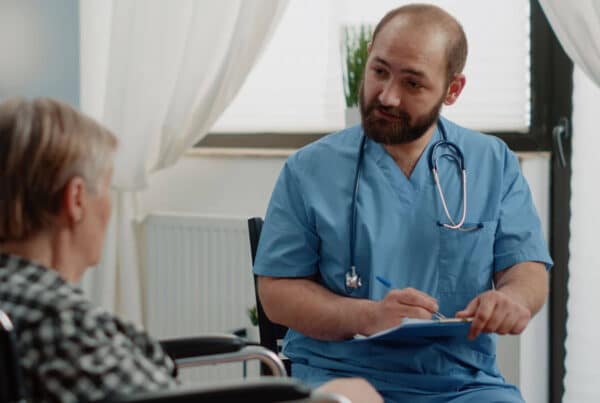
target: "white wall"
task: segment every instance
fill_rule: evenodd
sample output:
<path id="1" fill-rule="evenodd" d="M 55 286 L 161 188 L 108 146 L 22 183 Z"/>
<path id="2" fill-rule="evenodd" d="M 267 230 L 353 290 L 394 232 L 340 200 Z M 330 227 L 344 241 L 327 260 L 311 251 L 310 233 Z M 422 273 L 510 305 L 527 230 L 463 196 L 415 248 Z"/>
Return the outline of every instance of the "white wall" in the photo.
<path id="1" fill-rule="evenodd" d="M 157 211 L 188 212 L 213 215 L 252 216 L 264 216 L 273 187 L 285 160 L 283 157 L 252 158 L 248 157 L 195 157 L 185 156 L 173 166 L 154 175 L 149 181 L 150 187 L 140 196 L 140 208 L 146 212 Z"/>
<path id="2" fill-rule="evenodd" d="M 0 5 L 0 53 L 2 57 L 0 64 L 0 99 L 10 96 L 36 97 L 40 96 L 53 97 L 77 106 L 79 102 L 79 0 L 55 0 L 51 2 L 44 0 L 1 0 Z"/>
<path id="3" fill-rule="evenodd" d="M 600 402 L 600 390 L 598 386 L 600 351 L 598 344 L 598 336 L 600 329 L 597 310 L 600 305 L 600 295 L 597 287 L 600 282 L 600 260 L 598 227 L 600 229 L 600 210 L 597 203 L 600 198 L 600 188 L 598 184 L 598 152 L 600 145 L 600 134 L 598 130 L 598 115 L 600 103 L 600 87 L 590 80 L 578 67 L 574 70 L 573 122 L 572 193 L 571 203 L 569 281 L 568 287 L 569 297 L 567 304 L 568 313 L 565 368 L 566 366 L 564 402 Z"/>
<path id="4" fill-rule="evenodd" d="M 254 216 L 264 216 L 273 187 L 285 160 L 283 157 L 267 157 L 263 158 L 210 156 L 187 156 L 182 158 L 174 167 L 158 173 L 150 179 L 150 187 L 139 197 L 142 210 L 147 212 L 164 211 L 214 215 L 237 216 L 247 217 Z M 519 385 L 527 403 L 544 403 L 548 401 L 548 312 L 546 306 L 536 317 L 521 337 L 506 336 L 500 338 L 498 348 L 498 364 L 508 382 Z M 549 222 L 549 159 L 543 155 L 530 155 L 522 158 L 522 168 L 532 190 L 534 201 L 541 217 L 545 233 L 548 234 Z"/>
<path id="5" fill-rule="evenodd" d="M 530 323 L 524 333 L 518 339 L 519 343 L 518 360 L 519 365 L 518 384 L 527 403 L 549 403 L 549 312 L 547 303 Z M 537 157 L 529 158 L 525 157 L 522 161 L 521 166 L 530 186 L 535 204 L 541 219 L 544 233 L 548 242 L 550 235 L 550 159 L 545 157 Z"/>

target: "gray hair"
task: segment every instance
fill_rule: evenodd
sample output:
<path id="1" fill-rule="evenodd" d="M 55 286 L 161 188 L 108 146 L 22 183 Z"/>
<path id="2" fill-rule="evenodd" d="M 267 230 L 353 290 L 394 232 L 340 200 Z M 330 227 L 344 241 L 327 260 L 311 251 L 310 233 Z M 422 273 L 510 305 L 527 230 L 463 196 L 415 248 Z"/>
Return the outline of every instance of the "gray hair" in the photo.
<path id="1" fill-rule="evenodd" d="M 0 242 L 24 240 L 50 225 L 59 208 L 64 188 L 70 179 L 77 176 L 82 177 L 92 191 L 96 191 L 100 179 L 112 164 L 113 155 L 117 145 L 117 139 L 110 131 L 65 103 L 47 98 L 28 100 L 20 98 L 11 98 L 0 103 Z"/>

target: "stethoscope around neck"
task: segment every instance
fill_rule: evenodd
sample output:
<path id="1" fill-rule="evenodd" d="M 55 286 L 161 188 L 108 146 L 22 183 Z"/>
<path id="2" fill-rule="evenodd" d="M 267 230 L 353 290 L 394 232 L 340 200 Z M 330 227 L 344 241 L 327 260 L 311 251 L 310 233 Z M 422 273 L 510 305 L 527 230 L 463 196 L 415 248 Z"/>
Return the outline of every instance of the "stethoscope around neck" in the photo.
<path id="1" fill-rule="evenodd" d="M 441 133 L 442 138 L 433 144 L 430 150 L 429 157 L 429 167 L 432 172 L 436 187 L 447 219 L 450 223 L 444 223 L 438 222 L 439 225 L 451 230 L 466 231 L 471 231 L 480 227 L 478 226 L 467 228 L 464 227 L 467 209 L 467 183 L 466 170 L 463 153 L 455 143 L 448 141 L 446 131 L 442 121 L 438 119 L 438 127 Z M 460 219 L 455 221 L 450 214 L 441 184 L 439 179 L 438 166 L 438 160 L 445 158 L 456 163 L 461 171 L 462 187 L 462 213 Z M 363 133 L 361 139 L 355 172 L 352 201 L 351 205 L 350 240 L 350 269 L 345 276 L 345 285 L 347 293 L 351 292 L 362 287 L 362 279 L 356 268 L 355 259 L 356 230 L 357 216 L 357 197 L 359 189 L 359 181 L 362 161 L 364 156 L 364 152 L 366 137 Z"/>

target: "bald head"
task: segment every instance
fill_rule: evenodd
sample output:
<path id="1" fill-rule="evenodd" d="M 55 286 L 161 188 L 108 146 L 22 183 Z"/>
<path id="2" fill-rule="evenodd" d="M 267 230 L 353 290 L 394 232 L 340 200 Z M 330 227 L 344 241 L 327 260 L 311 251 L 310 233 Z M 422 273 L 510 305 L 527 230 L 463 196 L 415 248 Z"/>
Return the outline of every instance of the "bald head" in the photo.
<path id="1" fill-rule="evenodd" d="M 410 4 L 390 11 L 382 18 L 375 28 L 372 40 L 373 45 L 378 34 L 389 22 L 399 23 L 429 32 L 435 35 L 442 35 L 444 39 L 445 44 L 447 67 L 447 78 L 449 82 L 456 74 L 461 73 L 465 66 L 467 54 L 467 43 L 466 36 L 462 27 L 458 21 L 444 10 L 436 6 L 424 4 Z"/>

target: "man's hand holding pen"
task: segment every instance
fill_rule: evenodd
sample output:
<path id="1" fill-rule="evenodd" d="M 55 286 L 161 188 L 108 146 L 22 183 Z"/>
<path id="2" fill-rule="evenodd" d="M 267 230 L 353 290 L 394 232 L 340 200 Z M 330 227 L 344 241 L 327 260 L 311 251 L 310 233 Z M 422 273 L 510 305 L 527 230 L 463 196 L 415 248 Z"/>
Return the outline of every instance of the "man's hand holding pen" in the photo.
<path id="1" fill-rule="evenodd" d="M 432 297 L 425 293 L 413 288 L 405 288 L 403 289 L 393 289 L 387 293 L 383 299 L 374 303 L 373 310 L 369 316 L 370 320 L 368 325 L 364 329 L 362 334 L 368 336 L 377 332 L 397 326 L 406 318 L 430 319 L 439 309 L 437 301 Z"/>

